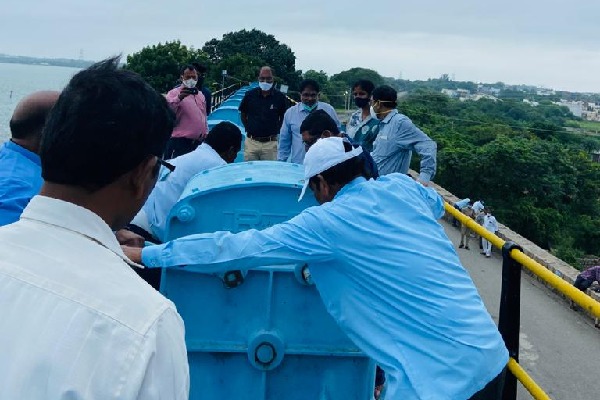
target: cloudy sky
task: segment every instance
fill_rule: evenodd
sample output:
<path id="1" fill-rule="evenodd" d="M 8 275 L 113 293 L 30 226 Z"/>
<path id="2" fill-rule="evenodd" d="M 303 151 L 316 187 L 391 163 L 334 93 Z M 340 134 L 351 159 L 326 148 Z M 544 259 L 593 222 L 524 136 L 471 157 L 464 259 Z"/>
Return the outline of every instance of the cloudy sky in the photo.
<path id="1" fill-rule="evenodd" d="M 529 84 L 564 90 L 600 92 L 600 1 L 518 0 L 487 1 L 455 0 L 380 0 L 376 1 L 332 0 L 273 1 L 267 0 L 190 1 L 186 0 L 0 0 L 0 53 L 35 56 L 78 58 L 82 49 L 84 58 L 95 60 L 118 53 L 129 54 L 151 44 L 179 39 L 184 44 L 198 48 L 212 38 L 219 38 L 226 32 L 256 28 L 274 35 L 279 41 L 289 45 L 296 55 L 298 70 L 317 69 L 332 74 L 356 66 L 375 69 L 383 75 L 411 79 L 425 79 L 447 73 L 459 80 Z"/>

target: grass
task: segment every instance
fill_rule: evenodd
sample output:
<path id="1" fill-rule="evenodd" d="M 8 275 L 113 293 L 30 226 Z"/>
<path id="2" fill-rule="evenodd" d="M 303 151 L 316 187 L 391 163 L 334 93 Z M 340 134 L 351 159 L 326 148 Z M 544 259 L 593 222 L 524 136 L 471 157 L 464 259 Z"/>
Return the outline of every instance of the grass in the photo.
<path id="1" fill-rule="evenodd" d="M 600 130 L 600 122 L 594 121 L 577 121 L 577 124 L 582 128 L 588 130 L 599 132 Z"/>

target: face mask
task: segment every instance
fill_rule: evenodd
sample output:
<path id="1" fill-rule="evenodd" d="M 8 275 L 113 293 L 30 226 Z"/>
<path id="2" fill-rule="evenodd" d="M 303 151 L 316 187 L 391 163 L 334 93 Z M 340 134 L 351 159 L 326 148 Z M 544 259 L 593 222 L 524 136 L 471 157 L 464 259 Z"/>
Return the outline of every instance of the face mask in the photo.
<path id="1" fill-rule="evenodd" d="M 261 90 L 265 91 L 269 91 L 272 88 L 273 84 L 274 83 L 263 82 L 259 82 L 259 86 Z"/>
<path id="2" fill-rule="evenodd" d="M 317 108 L 318 103 L 316 103 L 311 106 L 307 105 L 303 103 L 303 107 L 305 111 L 310 112 L 311 112 Z"/>
<path id="3" fill-rule="evenodd" d="M 355 105 L 360 108 L 362 108 L 368 105 L 370 101 L 370 99 L 366 98 L 355 97 L 354 100 Z"/>
<path id="4" fill-rule="evenodd" d="M 196 86 L 197 82 L 196 80 L 192 79 L 187 79 L 182 82 L 185 87 L 188 88 L 194 88 Z"/>

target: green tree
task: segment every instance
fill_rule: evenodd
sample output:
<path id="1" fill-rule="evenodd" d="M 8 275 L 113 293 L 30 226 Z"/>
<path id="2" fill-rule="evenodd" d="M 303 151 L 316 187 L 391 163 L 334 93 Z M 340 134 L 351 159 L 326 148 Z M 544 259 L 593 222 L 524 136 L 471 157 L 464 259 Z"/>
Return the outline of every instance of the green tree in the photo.
<path id="1" fill-rule="evenodd" d="M 288 84 L 292 89 L 296 89 L 300 79 L 300 75 L 295 69 L 295 56 L 291 49 L 286 45 L 279 42 L 274 36 L 255 29 L 249 31 L 244 29 L 240 31 L 227 33 L 220 39 L 213 38 L 203 46 L 202 50 L 207 56 L 210 61 L 217 65 L 231 57 L 240 54 L 257 60 L 261 60 L 261 64 L 270 65 L 275 71 L 275 75 L 280 78 L 283 82 Z"/>
<path id="2" fill-rule="evenodd" d="M 329 80 L 328 75 L 323 71 L 322 70 L 317 72 L 316 70 L 310 70 L 306 71 L 303 75 L 303 79 L 312 79 L 316 81 L 321 86 L 321 90 L 323 90 L 327 84 Z"/>
<path id="3" fill-rule="evenodd" d="M 377 72 L 373 70 L 359 67 L 355 67 L 341 72 L 332 76 L 331 80 L 337 81 L 341 81 L 345 82 L 348 87 L 351 87 L 354 83 L 360 79 L 366 79 L 370 80 L 377 86 L 382 85 L 384 81 L 383 77 Z"/>
<path id="4" fill-rule="evenodd" d="M 265 64 L 263 60 L 257 57 L 249 56 L 245 54 L 237 53 L 226 58 L 220 61 L 215 68 L 212 69 L 211 73 L 211 77 L 217 84 L 221 84 L 222 75 L 222 71 L 226 70 L 228 75 L 246 83 L 251 82 L 256 80 L 261 66 Z M 229 84 L 235 83 L 230 78 L 226 80 L 226 86 Z"/>
<path id="5" fill-rule="evenodd" d="M 188 48 L 177 40 L 172 42 L 167 42 L 145 47 L 140 51 L 128 56 L 125 68 L 139 74 L 156 90 L 162 93 L 166 92 L 173 88 L 180 76 L 180 70 L 181 66 L 196 61 L 203 63 L 207 62 L 207 56 L 201 51 Z"/>

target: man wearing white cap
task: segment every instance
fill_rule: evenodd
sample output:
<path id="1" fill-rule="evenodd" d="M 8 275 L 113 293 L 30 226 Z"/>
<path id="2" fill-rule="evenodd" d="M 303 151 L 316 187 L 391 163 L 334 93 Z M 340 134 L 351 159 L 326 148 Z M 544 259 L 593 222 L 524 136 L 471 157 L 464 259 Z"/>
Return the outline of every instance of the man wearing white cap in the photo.
<path id="1" fill-rule="evenodd" d="M 509 354 L 468 273 L 461 265 L 452 244 L 437 221 L 443 214 L 443 202 L 438 194 L 402 174 L 389 174 L 375 181 L 364 179 L 362 149 L 355 149 L 341 138 L 332 137 L 318 140 L 308 151 L 304 163 L 306 180 L 300 197 L 310 188 L 321 206 L 309 208 L 290 220 L 263 230 L 250 230 L 235 234 L 224 232 L 188 236 L 165 244 L 142 249 L 124 248 L 131 259 L 148 265 L 166 267 L 198 264 L 208 273 L 250 268 L 268 264 L 308 263 L 312 278 L 328 311 L 351 340 L 386 371 L 388 386 L 385 399 L 498 399 Z"/>

